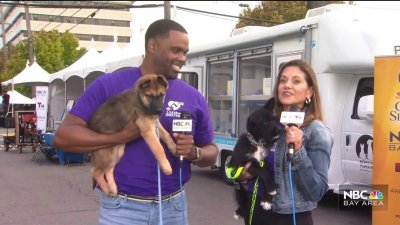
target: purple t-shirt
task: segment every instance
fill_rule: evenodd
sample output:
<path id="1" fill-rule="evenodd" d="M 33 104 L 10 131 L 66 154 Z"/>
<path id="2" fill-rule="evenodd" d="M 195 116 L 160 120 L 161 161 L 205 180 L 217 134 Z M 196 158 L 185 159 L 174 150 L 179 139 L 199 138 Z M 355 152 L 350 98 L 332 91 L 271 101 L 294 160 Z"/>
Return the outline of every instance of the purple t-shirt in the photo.
<path id="1" fill-rule="evenodd" d="M 160 122 L 167 131 L 172 135 L 172 119 L 180 119 L 180 112 L 185 111 L 190 113 L 193 121 L 191 134 L 194 138 L 195 145 L 202 145 L 207 144 L 213 141 L 213 130 L 206 101 L 200 92 L 183 81 L 179 79 L 169 80 L 169 87 L 165 98 L 163 111 L 160 117 Z M 115 168 L 114 173 L 119 192 L 141 196 L 156 196 L 158 192 L 157 175 L 157 161 L 145 142 L 143 138 L 139 138 L 126 144 L 125 153 Z M 133 87 L 138 78 L 142 75 L 139 68 L 130 68 L 104 75 L 94 81 L 78 100 L 70 112 L 87 122 L 99 106 L 109 98 L 128 89 Z M 162 140 L 166 155 L 172 167 L 173 171 L 172 175 L 166 176 L 161 171 L 161 180 L 162 194 L 167 195 L 176 191 L 180 188 L 179 181 L 179 158 L 172 155 Z M 183 183 L 185 183 L 190 179 L 191 173 L 191 162 L 186 160 L 183 165 L 182 176 Z"/>

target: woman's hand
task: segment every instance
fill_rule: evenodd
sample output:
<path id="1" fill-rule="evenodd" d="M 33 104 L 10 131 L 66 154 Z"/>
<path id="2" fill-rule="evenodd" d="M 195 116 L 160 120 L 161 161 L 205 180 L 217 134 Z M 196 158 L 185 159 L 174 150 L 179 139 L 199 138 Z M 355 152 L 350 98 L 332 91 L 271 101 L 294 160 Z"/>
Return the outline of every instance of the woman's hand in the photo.
<path id="1" fill-rule="evenodd" d="M 295 152 L 299 151 L 300 150 L 302 146 L 303 136 L 303 131 L 299 128 L 296 126 L 285 126 L 286 133 L 287 139 L 286 137 L 287 144 L 292 143 L 294 144 L 294 148 Z"/>

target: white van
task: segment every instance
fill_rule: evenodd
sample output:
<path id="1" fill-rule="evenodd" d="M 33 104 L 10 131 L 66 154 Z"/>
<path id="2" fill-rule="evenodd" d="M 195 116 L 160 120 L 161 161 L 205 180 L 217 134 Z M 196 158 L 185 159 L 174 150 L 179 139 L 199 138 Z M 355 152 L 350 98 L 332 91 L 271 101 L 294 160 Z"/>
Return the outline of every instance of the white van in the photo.
<path id="1" fill-rule="evenodd" d="M 205 96 L 208 102 L 215 132 L 215 141 L 218 145 L 220 153 L 215 167 L 219 167 L 225 179 L 225 164 L 230 158 L 231 152 L 240 134 L 245 131 L 246 118 L 257 108 L 262 107 L 271 96 L 280 63 L 294 59 L 303 59 L 310 63 L 317 73 L 322 100 L 325 122 L 334 134 L 335 142 L 332 151 L 329 175 L 329 187 L 338 193 L 339 185 L 346 184 L 370 188 L 372 181 L 372 141 L 374 77 L 374 57 L 378 55 L 387 55 L 400 54 L 400 30 L 398 26 L 400 19 L 400 11 L 366 8 L 350 5 L 329 5 L 308 11 L 305 19 L 271 27 L 245 32 L 228 39 L 192 48 L 189 53 L 181 77 L 199 89 Z"/>

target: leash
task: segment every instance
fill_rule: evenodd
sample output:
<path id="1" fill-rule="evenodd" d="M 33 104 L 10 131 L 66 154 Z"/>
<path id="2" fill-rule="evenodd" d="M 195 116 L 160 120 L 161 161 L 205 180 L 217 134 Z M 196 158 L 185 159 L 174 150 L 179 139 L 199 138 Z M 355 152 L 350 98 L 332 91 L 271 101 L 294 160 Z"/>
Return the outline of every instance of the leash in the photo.
<path id="1" fill-rule="evenodd" d="M 292 207 L 293 225 L 296 225 L 296 221 L 295 208 L 294 201 L 295 203 L 293 188 L 292 178 L 291 169 L 291 163 L 289 160 L 288 167 L 289 179 L 290 189 L 291 197 Z"/>
<path id="2" fill-rule="evenodd" d="M 185 217 L 186 219 L 185 214 L 185 204 L 183 192 L 182 177 L 182 173 L 183 161 L 180 161 L 179 178 L 180 187 L 181 193 L 181 202 L 183 210 L 182 211 L 183 221 L 183 225 L 185 225 L 186 224 Z"/>
<path id="3" fill-rule="evenodd" d="M 257 177 L 253 190 L 251 204 L 249 218 L 249 225 L 253 224 L 252 223 L 253 216 L 254 212 L 255 202 L 256 204 L 256 198 L 258 190 L 258 185 L 259 181 L 258 183 L 259 178 Z M 264 161 L 261 161 L 260 163 L 260 167 L 263 167 L 264 165 Z"/>
<path id="4" fill-rule="evenodd" d="M 163 225 L 163 220 L 162 205 L 162 201 L 161 184 L 161 178 L 160 169 L 160 165 L 161 164 L 157 163 L 157 168 L 158 182 L 158 186 L 159 204 L 159 215 L 160 213 L 159 220 L 159 224 L 162 225 Z M 156 121 L 156 126 L 155 130 L 157 138 L 160 139 L 159 126 L 159 122 L 158 117 Z"/>
<path id="5" fill-rule="evenodd" d="M 163 221 L 162 204 L 161 182 L 161 174 L 160 165 L 161 164 L 157 163 L 157 169 L 158 181 L 158 185 L 159 205 L 159 210 L 160 214 L 159 219 L 159 224 L 162 225 L 163 225 Z M 185 210 L 185 205 L 183 189 L 182 180 L 182 172 L 183 162 L 180 162 L 179 176 L 179 180 L 181 193 L 181 201 L 183 209 L 182 211 L 183 221 L 183 225 L 187 224 L 186 223 Z M 159 126 L 159 121 L 157 118 L 156 123 L 156 135 L 158 139 L 160 139 Z"/>

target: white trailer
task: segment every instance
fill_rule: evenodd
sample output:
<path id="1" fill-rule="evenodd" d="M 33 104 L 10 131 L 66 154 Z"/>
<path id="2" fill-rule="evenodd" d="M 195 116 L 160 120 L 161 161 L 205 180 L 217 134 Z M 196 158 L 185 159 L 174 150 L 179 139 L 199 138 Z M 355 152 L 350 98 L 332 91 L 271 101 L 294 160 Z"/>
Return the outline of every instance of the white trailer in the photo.
<path id="1" fill-rule="evenodd" d="M 373 93 L 374 57 L 378 55 L 387 55 L 400 54 L 400 30 L 397 24 L 400 19 L 400 11 L 396 10 L 373 9 L 349 5 L 329 5 L 308 11 L 305 19 L 233 36 L 228 39 L 196 47 L 190 50 L 182 77 L 198 88 L 205 96 L 208 102 L 215 132 L 215 141 L 218 145 L 220 153 L 215 166 L 220 168 L 225 180 L 225 163 L 230 159 L 230 155 L 238 136 L 245 131 L 246 118 L 256 109 L 263 106 L 266 100 L 270 98 L 279 66 L 283 62 L 293 59 L 303 59 L 309 62 L 317 73 L 322 100 L 325 123 L 332 130 L 335 140 L 332 151 L 329 175 L 329 187 L 337 193 L 339 185 L 348 184 L 360 186 L 360 188 L 370 188 L 372 181 L 372 120 L 373 112 L 370 106 L 373 102 Z"/>

